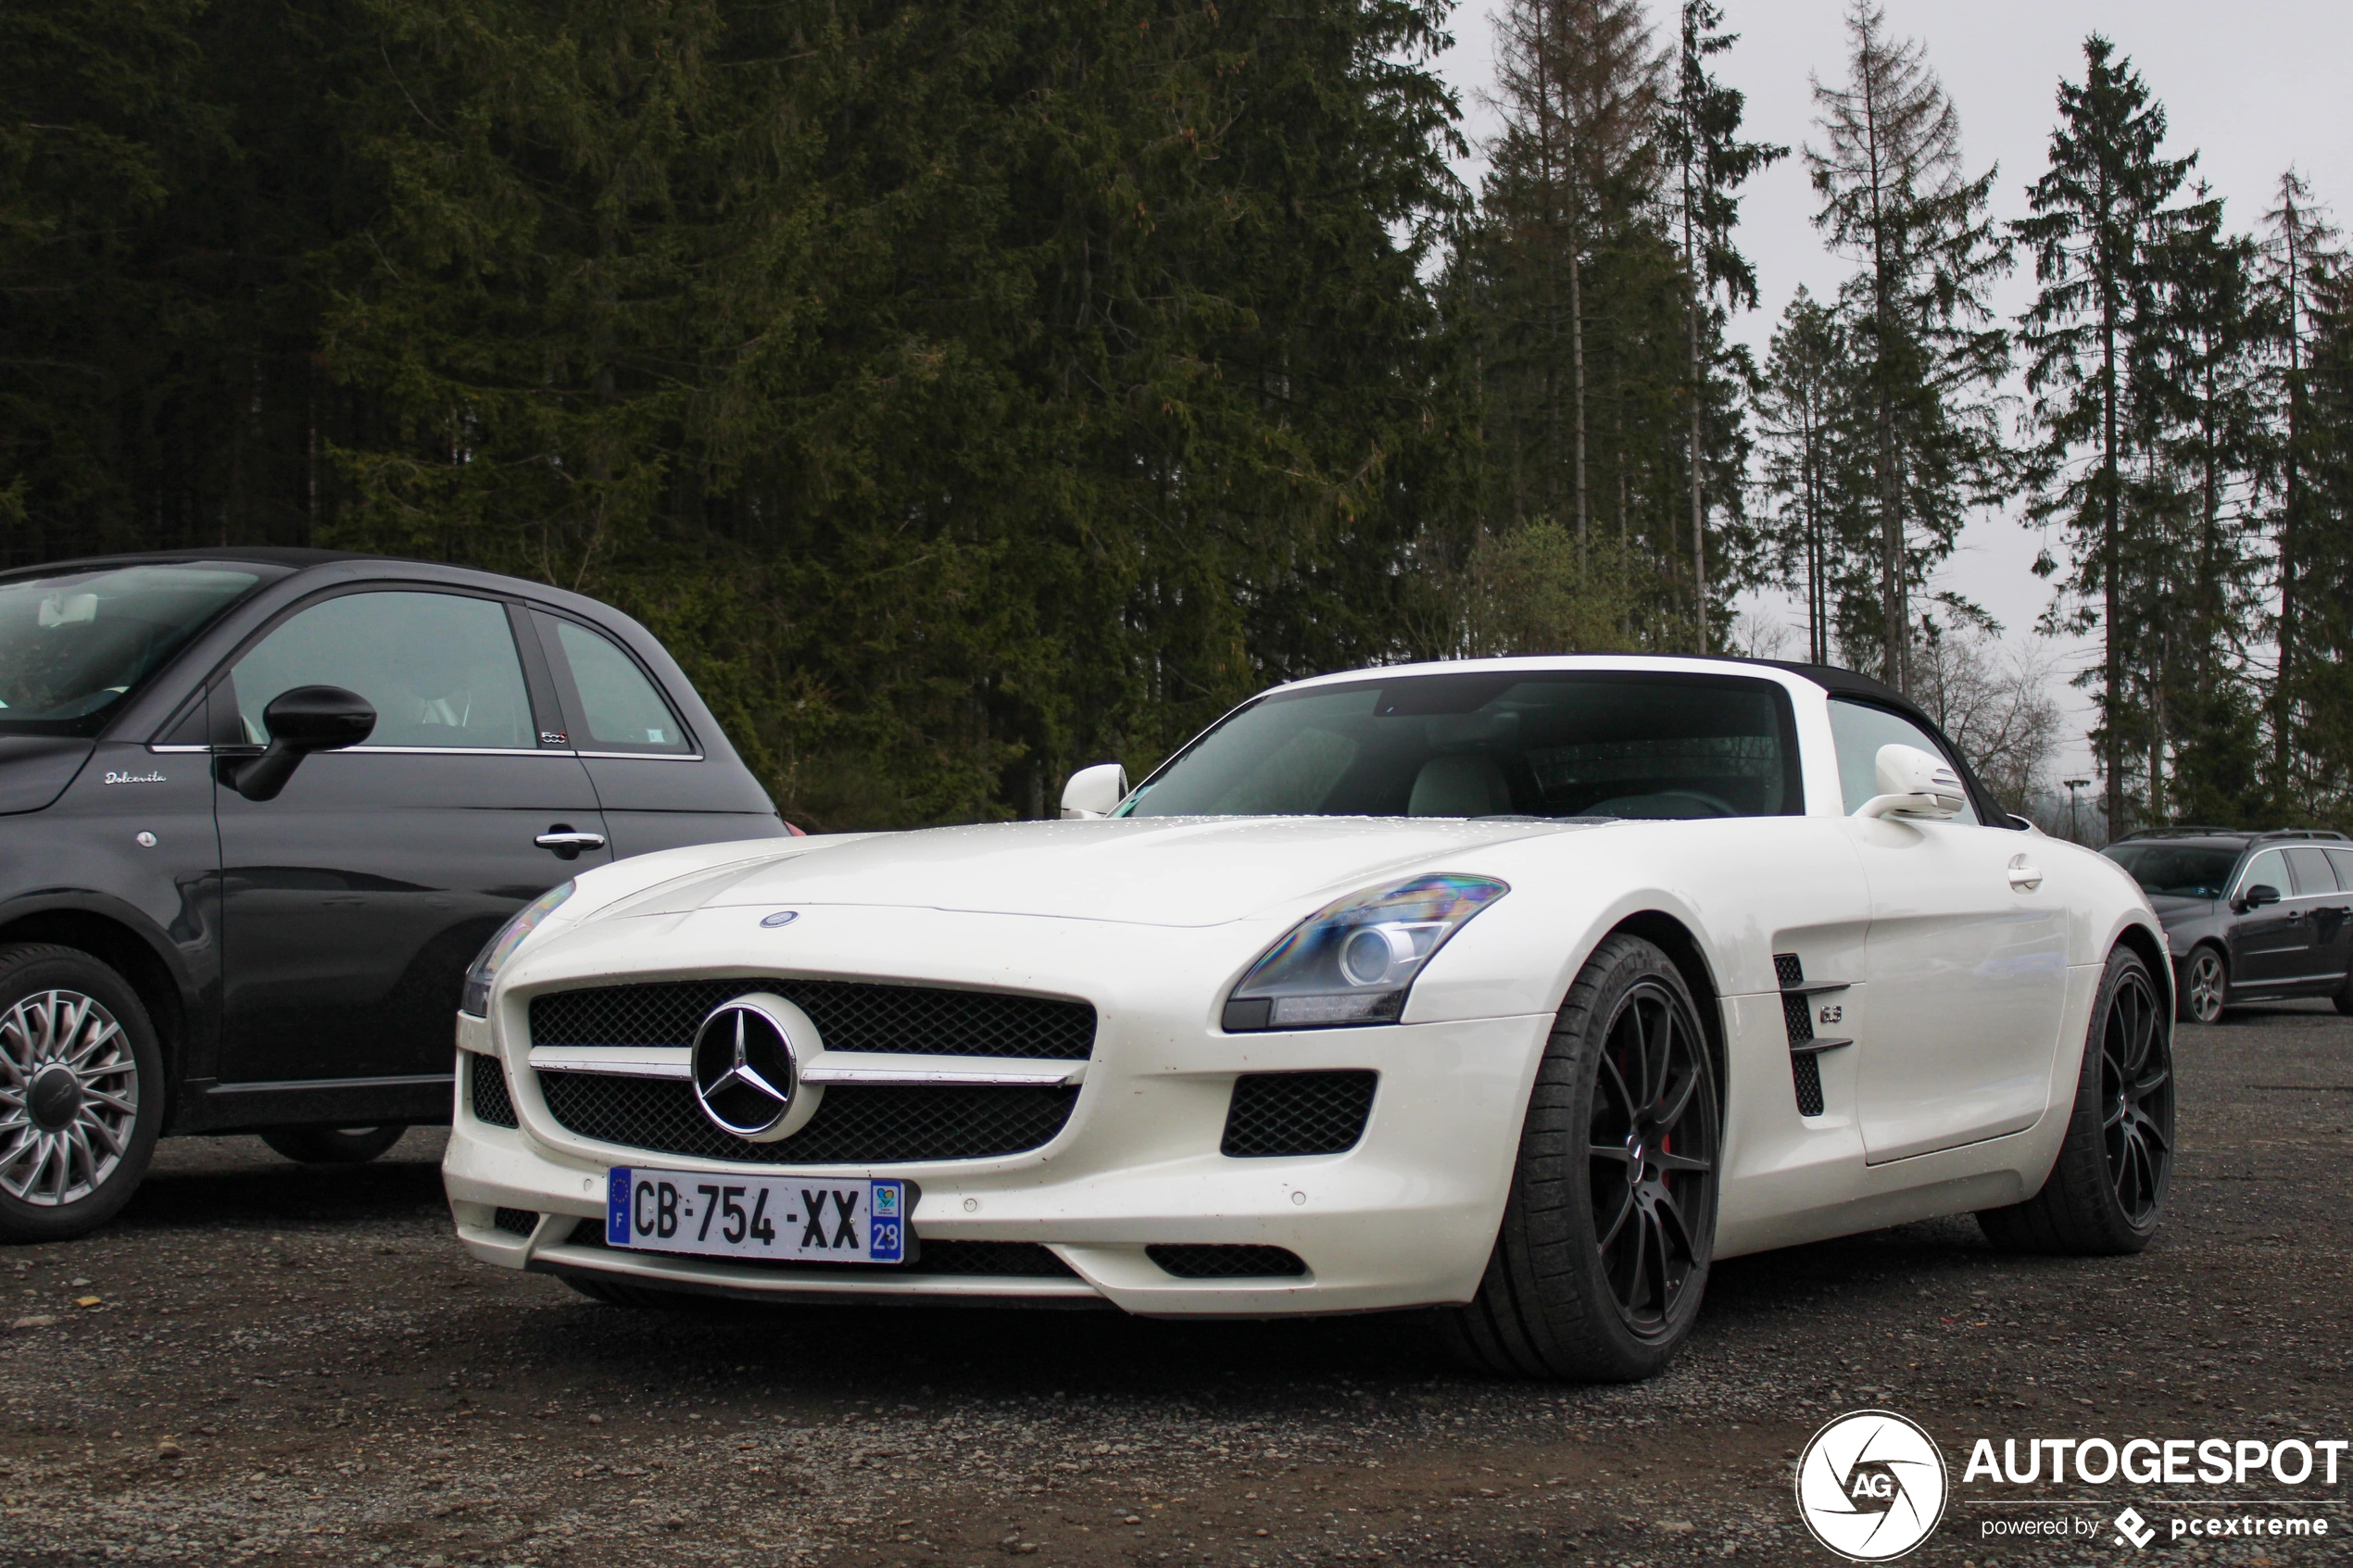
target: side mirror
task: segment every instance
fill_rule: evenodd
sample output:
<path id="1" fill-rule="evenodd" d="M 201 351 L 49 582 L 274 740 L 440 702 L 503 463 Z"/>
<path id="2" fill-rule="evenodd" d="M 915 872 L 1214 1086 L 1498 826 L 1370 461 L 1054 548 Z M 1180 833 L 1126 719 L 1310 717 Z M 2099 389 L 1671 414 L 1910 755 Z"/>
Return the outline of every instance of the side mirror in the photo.
<path id="1" fill-rule="evenodd" d="M 2236 903 L 2240 912 L 2278 903 L 2283 896 L 2277 888 L 2268 884 L 2254 884 L 2245 888 Z"/>
<path id="2" fill-rule="evenodd" d="M 1876 781 L 1880 793 L 1855 810 L 1857 817 L 1900 816 L 1941 820 L 1950 819 L 1967 805 L 1966 792 L 1957 775 L 1943 758 L 1918 747 L 1894 744 L 1881 747 L 1875 759 Z"/>
<path id="3" fill-rule="evenodd" d="M 1128 793 L 1127 777 L 1123 765 L 1113 761 L 1088 767 L 1070 775 L 1061 797 L 1061 817 L 1065 820 L 1099 819 L 1107 816 Z"/>
<path id="4" fill-rule="evenodd" d="M 313 752 L 340 749 L 364 742 L 373 731 L 377 713 L 366 699 L 346 689 L 321 685 L 293 688 L 273 698 L 263 710 L 263 721 L 271 737 L 269 746 L 259 757 L 223 759 L 220 768 L 220 781 L 251 801 L 266 801 L 277 797 L 303 759 Z"/>

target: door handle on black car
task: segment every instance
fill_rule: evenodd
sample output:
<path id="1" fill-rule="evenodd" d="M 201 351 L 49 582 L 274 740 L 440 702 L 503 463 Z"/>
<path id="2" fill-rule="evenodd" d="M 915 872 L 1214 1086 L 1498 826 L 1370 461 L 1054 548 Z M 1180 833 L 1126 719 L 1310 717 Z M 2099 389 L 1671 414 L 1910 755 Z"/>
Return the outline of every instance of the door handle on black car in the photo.
<path id="1" fill-rule="evenodd" d="M 603 849 L 607 842 L 605 835 L 597 833 L 575 831 L 569 824 L 558 823 L 552 825 L 549 831 L 536 836 L 534 841 L 538 847 L 551 850 L 560 859 L 569 860 L 577 857 L 583 850 Z"/>

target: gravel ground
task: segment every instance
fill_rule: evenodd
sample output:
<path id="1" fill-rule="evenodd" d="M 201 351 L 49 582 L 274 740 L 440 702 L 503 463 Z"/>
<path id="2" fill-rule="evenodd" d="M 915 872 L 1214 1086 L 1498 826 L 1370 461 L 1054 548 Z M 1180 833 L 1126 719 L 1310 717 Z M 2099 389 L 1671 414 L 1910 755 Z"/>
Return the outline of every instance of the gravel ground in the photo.
<path id="1" fill-rule="evenodd" d="M 594 1306 L 554 1281 L 475 1266 L 450 1238 L 435 1164 L 441 1134 L 418 1131 L 374 1166 L 324 1173 L 291 1166 L 247 1138 L 172 1142 L 124 1219 L 95 1238 L 0 1254 L 0 1563 L 528 1564 L 987 1565 L 1008 1556 L 1070 1564 L 1665 1564 L 1724 1559 L 1823 1562 L 1790 1501 L 1794 1455 L 1821 1421 L 1855 1407 L 1887 1406 L 1923 1423 L 1953 1465 L 1955 1502 L 1915 1561 L 2086 1562 L 2140 1555 L 2116 1540 L 1987 1540 L 1987 1520 L 2069 1514 L 2016 1499 L 2094 1495 L 2162 1521 L 2190 1499 L 2299 1494 L 2333 1532 L 2326 1541 L 2155 1542 L 2168 1561 L 2302 1562 L 2353 1557 L 2353 1461 L 2334 1486 L 2040 1488 L 1963 1484 L 1960 1466 L 1976 1436 L 2353 1436 L 2347 1425 L 2353 1022 L 2321 1006 L 2274 1009 L 2180 1035 L 2183 1151 L 2171 1224 L 2149 1253 L 2118 1261 L 2017 1260 L 1990 1253 L 1969 1220 L 1931 1223 L 1721 1265 L 1697 1336 L 1670 1374 L 1642 1386 L 1566 1387 L 1471 1380 L 1448 1369 L 1410 1318 L 1196 1326 L 1078 1312 L 736 1309 L 659 1315 Z"/>

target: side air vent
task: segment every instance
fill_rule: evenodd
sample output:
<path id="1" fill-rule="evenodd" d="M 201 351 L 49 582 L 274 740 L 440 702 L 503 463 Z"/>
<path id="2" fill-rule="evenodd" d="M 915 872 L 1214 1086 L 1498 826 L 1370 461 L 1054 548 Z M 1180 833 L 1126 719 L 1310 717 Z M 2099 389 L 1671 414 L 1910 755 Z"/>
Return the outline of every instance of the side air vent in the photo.
<path id="1" fill-rule="evenodd" d="M 1304 1261 L 1284 1248 L 1255 1245 L 1155 1245 L 1146 1247 L 1147 1256 L 1164 1271 L 1176 1277 L 1189 1279 L 1223 1279 L 1299 1277 L 1308 1273 Z"/>
<path id="2" fill-rule="evenodd" d="M 1850 988 L 1843 982 L 1806 983 L 1800 956 L 1785 953 L 1774 955 L 1777 980 L 1780 987 L 1785 1028 L 1791 1058 L 1794 1100 L 1801 1118 L 1821 1117 L 1826 1111 L 1826 1100 L 1818 1060 L 1821 1053 L 1852 1044 L 1850 1039 L 1818 1037 L 1814 1030 L 1816 997 Z"/>
<path id="3" fill-rule="evenodd" d="M 1242 1158 L 1333 1154 L 1353 1148 L 1363 1135 L 1374 1098 L 1378 1075 L 1369 1070 L 1248 1074 L 1237 1078 L 1221 1144 L 1224 1155 Z"/>
<path id="4" fill-rule="evenodd" d="M 468 1051 L 465 1058 L 471 1110 L 476 1120 L 486 1125 L 509 1129 L 518 1128 L 519 1121 L 500 1063 L 496 1058 Z"/>

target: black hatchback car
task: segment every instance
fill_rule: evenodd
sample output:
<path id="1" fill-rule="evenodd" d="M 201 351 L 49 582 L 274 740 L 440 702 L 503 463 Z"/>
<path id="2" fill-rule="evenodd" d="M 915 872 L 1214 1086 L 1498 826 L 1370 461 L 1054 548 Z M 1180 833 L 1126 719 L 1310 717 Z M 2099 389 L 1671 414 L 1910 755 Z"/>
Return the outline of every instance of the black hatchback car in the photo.
<path id="1" fill-rule="evenodd" d="M 2257 833 L 2185 826 L 2132 834 L 2105 850 L 2138 880 L 2165 927 L 2177 975 L 2178 1016 L 2212 1023 L 2230 1004 L 2296 997 L 2333 997 L 2340 1012 L 2353 1013 L 2353 842 L 2341 833 L 2298 830 Z"/>
<path id="2" fill-rule="evenodd" d="M 351 1161 L 380 1154 L 408 1123 L 447 1121 L 451 1101 L 454 1015 L 469 962 L 517 909 L 583 868 L 653 849 L 791 833 L 663 646 L 635 621 L 582 596 L 474 571 L 330 552 L 226 549 L 72 561 L 0 574 L 0 1239 L 52 1239 L 83 1233 L 118 1210 L 144 1173 L 157 1135 L 254 1131 L 295 1159 Z"/>

